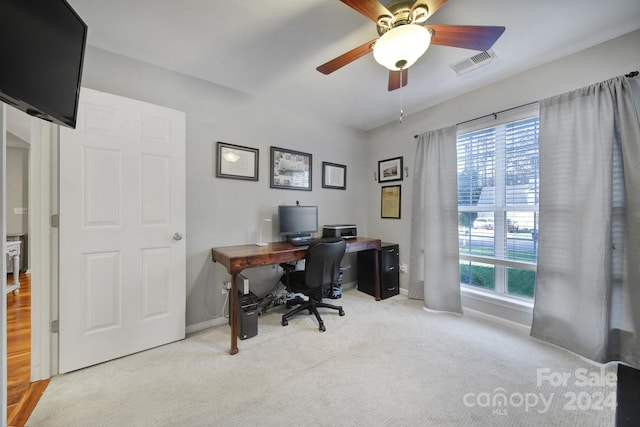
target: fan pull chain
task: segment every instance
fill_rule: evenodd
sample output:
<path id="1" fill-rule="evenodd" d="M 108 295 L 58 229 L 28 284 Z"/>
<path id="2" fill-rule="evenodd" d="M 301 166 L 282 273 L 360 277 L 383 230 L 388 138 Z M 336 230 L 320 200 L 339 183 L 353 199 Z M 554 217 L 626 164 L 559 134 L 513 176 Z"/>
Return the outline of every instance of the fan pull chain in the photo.
<path id="1" fill-rule="evenodd" d="M 402 123 L 403 117 L 403 71 L 401 67 L 400 72 L 400 95 L 401 99 L 400 112 L 399 123 Z"/>

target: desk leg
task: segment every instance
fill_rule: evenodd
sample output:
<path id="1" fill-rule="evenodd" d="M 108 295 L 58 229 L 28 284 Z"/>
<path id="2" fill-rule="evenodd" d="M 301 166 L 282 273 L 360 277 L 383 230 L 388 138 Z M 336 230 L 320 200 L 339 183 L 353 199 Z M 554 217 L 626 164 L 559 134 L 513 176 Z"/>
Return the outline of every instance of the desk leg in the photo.
<path id="1" fill-rule="evenodd" d="M 374 257 L 374 276 L 373 274 L 374 279 L 375 297 L 376 301 L 381 301 L 381 294 L 380 273 L 381 275 L 380 268 L 380 255 L 381 249 L 376 249 L 376 253 Z"/>
<path id="2" fill-rule="evenodd" d="M 233 273 L 231 276 L 231 286 L 229 298 L 230 303 L 230 307 L 229 314 L 230 312 L 231 335 L 230 349 L 229 354 L 234 355 L 238 353 L 237 339 L 238 325 L 237 300 L 238 296 L 237 285 L 237 277 L 238 273 Z"/>

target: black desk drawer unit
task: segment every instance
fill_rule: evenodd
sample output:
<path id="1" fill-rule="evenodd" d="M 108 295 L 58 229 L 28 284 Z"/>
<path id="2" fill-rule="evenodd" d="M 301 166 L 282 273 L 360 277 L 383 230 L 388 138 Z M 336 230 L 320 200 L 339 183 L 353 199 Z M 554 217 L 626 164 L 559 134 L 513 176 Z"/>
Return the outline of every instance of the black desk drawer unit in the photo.
<path id="1" fill-rule="evenodd" d="M 380 297 L 382 300 L 399 294 L 399 245 L 391 243 L 382 242 L 379 256 Z M 358 267 L 357 278 L 359 290 L 375 297 L 375 283 L 373 275 L 375 257 L 378 251 L 372 250 L 362 251 L 357 253 L 357 263 Z"/>

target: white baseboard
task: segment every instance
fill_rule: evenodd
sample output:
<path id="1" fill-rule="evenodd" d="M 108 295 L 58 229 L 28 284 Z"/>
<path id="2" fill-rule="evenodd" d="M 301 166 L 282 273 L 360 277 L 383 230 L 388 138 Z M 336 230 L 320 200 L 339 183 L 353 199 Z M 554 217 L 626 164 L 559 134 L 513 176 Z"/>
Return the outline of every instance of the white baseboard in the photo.
<path id="1" fill-rule="evenodd" d="M 195 324 L 186 326 L 186 333 L 187 335 L 201 331 L 209 328 L 218 326 L 227 325 L 229 321 L 227 317 L 222 316 L 217 318 Z"/>
<path id="2" fill-rule="evenodd" d="M 462 289 L 461 295 L 463 308 L 469 309 L 508 321 L 522 325 L 528 328 L 531 326 L 533 316 L 532 303 L 518 301 L 485 294 L 466 289 Z"/>
<path id="3" fill-rule="evenodd" d="M 495 298 L 471 291 L 463 289 L 461 294 L 463 307 L 463 312 L 470 315 L 483 318 L 508 325 L 529 335 L 532 321 L 532 304 L 527 302 L 510 301 L 506 299 Z M 400 288 L 400 295 L 408 296 L 408 289 Z"/>
<path id="4" fill-rule="evenodd" d="M 357 281 L 352 281 L 350 282 L 343 282 L 342 285 L 342 289 L 344 290 L 354 288 L 358 287 L 357 286 Z"/>
<path id="5" fill-rule="evenodd" d="M 527 326 L 521 323 L 515 322 L 502 317 L 497 316 L 480 311 L 468 308 L 463 306 L 463 311 L 465 315 L 467 314 L 474 317 L 486 319 L 490 321 L 503 324 L 512 328 L 525 335 L 530 336 L 530 327 Z"/>

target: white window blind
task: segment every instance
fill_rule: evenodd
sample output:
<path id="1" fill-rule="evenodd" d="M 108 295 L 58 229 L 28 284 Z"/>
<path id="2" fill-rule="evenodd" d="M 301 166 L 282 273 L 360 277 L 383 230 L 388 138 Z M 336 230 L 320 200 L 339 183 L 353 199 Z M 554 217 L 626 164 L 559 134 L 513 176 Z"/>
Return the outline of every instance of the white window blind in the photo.
<path id="1" fill-rule="evenodd" d="M 537 256 L 538 194 L 539 185 L 538 166 L 538 108 L 536 104 L 474 121 L 459 127 L 457 140 L 459 225 L 462 282 L 473 286 L 472 279 L 481 282 L 480 286 L 498 293 L 509 293 L 513 287 L 508 279 L 513 269 L 534 270 Z M 530 289 L 520 292 L 523 297 L 533 297 L 533 280 L 531 280 Z M 491 274 L 478 273 L 487 269 L 491 268 Z M 465 271 L 470 280 L 464 281 Z M 481 281 L 477 277 L 486 276 Z"/>
<path id="2" fill-rule="evenodd" d="M 494 189 L 495 181 L 495 148 L 496 132 L 495 128 L 489 128 L 461 135 L 457 137 L 458 163 L 458 206 L 470 207 L 480 205 L 486 205 L 491 209 L 495 204 L 495 193 L 487 189 Z"/>

